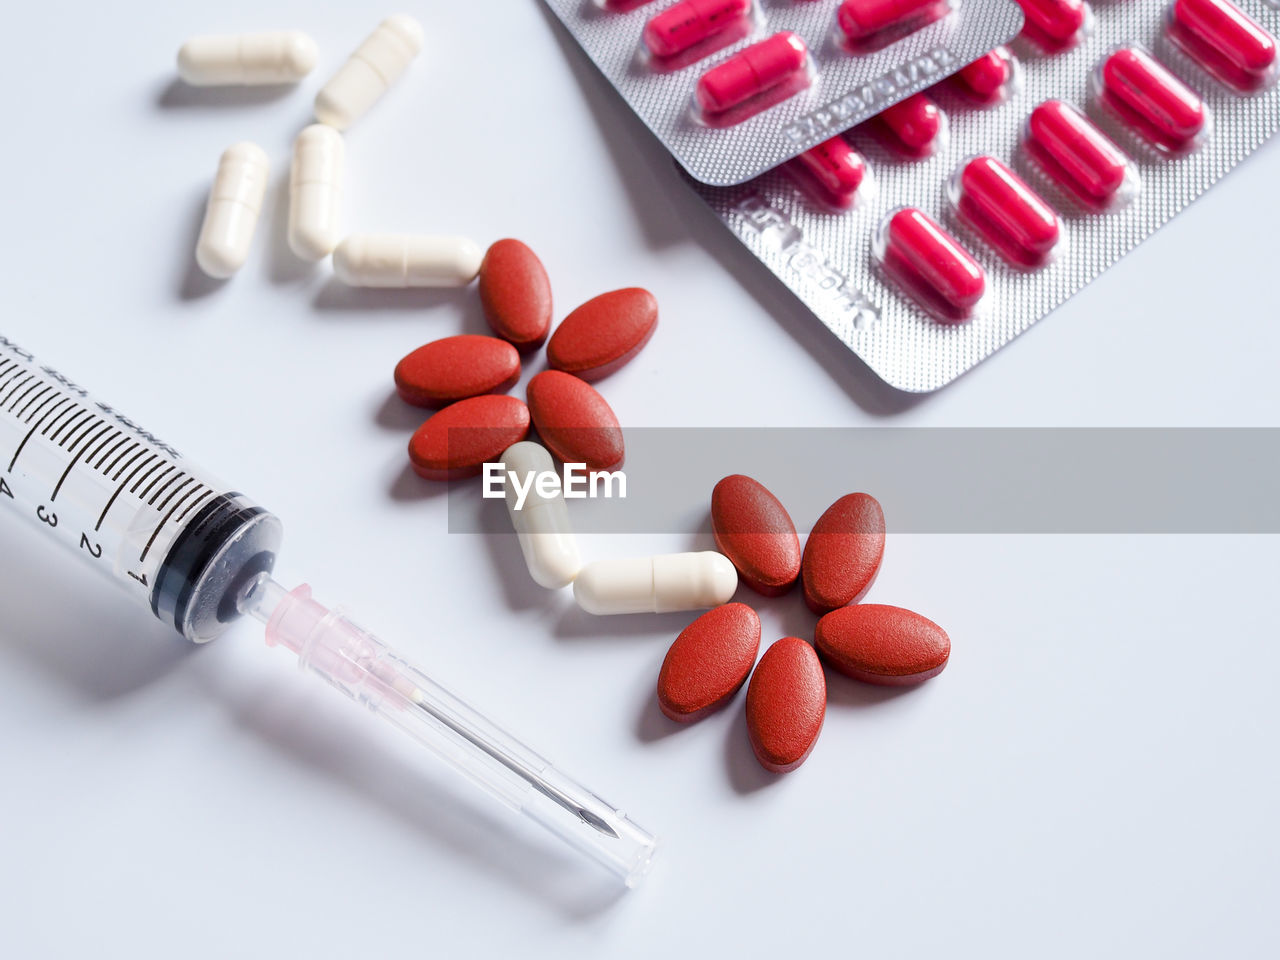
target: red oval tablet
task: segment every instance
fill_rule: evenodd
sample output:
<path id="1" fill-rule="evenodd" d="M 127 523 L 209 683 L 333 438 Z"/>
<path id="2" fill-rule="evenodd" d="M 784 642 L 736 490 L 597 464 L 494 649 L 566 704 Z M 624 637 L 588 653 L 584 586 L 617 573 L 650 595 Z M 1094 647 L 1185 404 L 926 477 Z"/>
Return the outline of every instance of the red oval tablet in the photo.
<path id="1" fill-rule="evenodd" d="M 586 381 L 598 380 L 619 369 L 640 351 L 652 336 L 658 322 L 658 305 L 652 294 L 641 288 L 626 288 L 599 295 L 576 308 L 560 323 L 547 345 L 548 360 L 551 368 L 573 374 Z"/>
<path id="2" fill-rule="evenodd" d="M 487 252 L 480 268 L 478 286 L 484 313 L 492 329 L 501 337 L 514 345 L 521 352 L 529 352 L 542 344 L 550 329 L 552 314 L 552 297 L 550 283 L 543 264 L 528 246 L 516 239 L 503 239 L 494 243 Z"/>
<path id="3" fill-rule="evenodd" d="M 548 370 L 535 375 L 528 384 L 527 397 L 532 420 L 547 447 L 565 463 L 583 463 L 590 470 L 608 470 L 620 466 L 624 458 L 624 445 L 622 432 L 616 417 L 606 401 L 594 388 L 576 376 L 556 370 Z"/>
<path id="4" fill-rule="evenodd" d="M 394 381 L 398 395 L 407 403 L 424 407 L 439 408 L 462 399 L 508 389 L 517 381 L 521 368 L 519 354 L 510 343 L 493 337 L 474 335 L 458 335 L 430 342 L 407 355 L 395 366 Z"/>
<path id="5" fill-rule="evenodd" d="M 784 637 L 771 645 L 757 664 L 749 684 L 746 702 L 746 718 L 751 744 L 761 765 L 772 772 L 781 773 L 793 770 L 804 762 L 817 742 L 825 717 L 826 695 L 825 678 L 817 655 L 808 642 L 794 637 Z"/>
<path id="6" fill-rule="evenodd" d="M 948 635 L 938 625 L 918 614 L 899 607 L 875 604 L 860 604 L 831 611 L 819 620 L 816 630 L 816 646 L 824 661 L 841 672 L 860 681 L 883 685 L 908 685 L 922 682 L 941 673 L 948 661 L 951 647 Z"/>
<path id="7" fill-rule="evenodd" d="M 1037 193 L 1001 161 L 988 155 L 972 159 L 963 169 L 959 178 L 958 213 L 1007 259 L 1022 266 L 1034 266 L 1043 262 L 1058 242 L 1060 231 L 1057 215 Z"/>
<path id="8" fill-rule="evenodd" d="M 884 263 L 886 270 L 914 296 L 937 309 L 939 313 L 949 318 L 960 318 L 969 315 L 985 292 L 985 273 L 964 247 L 931 218 L 917 208 L 905 208 L 892 215 L 886 225 L 884 233 Z"/>
<path id="9" fill-rule="evenodd" d="M 518 398 L 502 395 L 485 395 L 461 400 L 432 415 L 414 434 L 409 443 L 409 458 L 414 471 L 426 479 L 449 480 L 478 475 L 484 463 L 499 460 L 502 452 L 526 436 L 530 422 L 530 409 Z"/>
<path id="10" fill-rule="evenodd" d="M 720 480 L 713 489 L 711 504 L 711 521 L 716 545 L 733 563 L 746 583 L 764 596 L 777 596 L 789 590 L 799 576 L 801 563 L 801 551 L 794 523 L 785 508 L 770 491 L 757 481 L 744 475 L 731 475 Z"/>
<path id="11" fill-rule="evenodd" d="M 878 116 L 880 123 L 888 130 L 897 146 L 908 155 L 916 157 L 927 155 L 933 148 L 935 139 L 941 130 L 942 114 L 936 103 L 924 94 L 914 94 L 882 111 Z"/>
<path id="12" fill-rule="evenodd" d="M 679 722 L 689 722 L 707 715 L 726 703 L 747 680 L 758 652 L 761 634 L 760 619 L 753 609 L 743 603 L 727 603 L 698 617 L 679 634 L 665 657 L 658 680 L 657 693 L 660 708 L 667 717 Z"/>
<path id="13" fill-rule="evenodd" d="M 1165 67 L 1142 50 L 1135 48 L 1125 48 L 1115 52 L 1103 63 L 1101 74 L 1104 101 L 1135 131 L 1154 144 L 1173 150 L 1183 149 L 1203 128 L 1206 120 L 1205 108 L 1200 98 Z"/>
<path id="14" fill-rule="evenodd" d="M 1037 106 L 1028 120 L 1028 148 L 1048 174 L 1061 186 L 1087 206 L 1105 206 L 1114 198 L 1126 180 L 1127 158 L 1097 127 L 1074 108 L 1061 101 L 1051 100 Z"/>
<path id="15" fill-rule="evenodd" d="M 823 513 L 810 532 L 803 551 L 801 576 L 805 601 L 813 612 L 821 614 L 853 602 L 862 596 L 870 586 L 879 570 L 885 546 L 885 522 L 882 508 L 876 499 L 865 493 L 854 493 L 840 498 Z"/>

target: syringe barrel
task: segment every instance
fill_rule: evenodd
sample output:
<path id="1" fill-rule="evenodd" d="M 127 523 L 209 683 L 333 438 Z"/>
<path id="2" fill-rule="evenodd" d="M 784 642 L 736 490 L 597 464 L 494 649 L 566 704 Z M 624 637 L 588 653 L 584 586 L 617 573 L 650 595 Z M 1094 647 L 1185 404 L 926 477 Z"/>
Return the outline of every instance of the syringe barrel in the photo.
<path id="1" fill-rule="evenodd" d="M 279 520 L 76 383 L 6 337 L 0 335 L 0 511 L 22 515 L 123 586 L 128 593 L 193 642 L 204 642 L 220 634 L 238 615 L 234 602 L 241 585 L 257 573 L 271 570 L 283 531 Z"/>

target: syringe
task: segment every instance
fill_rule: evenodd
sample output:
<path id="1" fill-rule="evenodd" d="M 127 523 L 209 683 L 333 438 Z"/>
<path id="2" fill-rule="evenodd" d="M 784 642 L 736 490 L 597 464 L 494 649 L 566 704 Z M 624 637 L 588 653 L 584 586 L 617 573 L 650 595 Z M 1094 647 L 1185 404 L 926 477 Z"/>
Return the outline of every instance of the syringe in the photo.
<path id="1" fill-rule="evenodd" d="M 144 429 L 8 339 L 0 335 L 0 511 L 17 511 L 113 578 L 191 642 L 213 640 L 243 613 L 265 622 L 268 644 L 288 647 L 304 667 L 401 728 L 506 805 L 521 811 L 632 885 L 647 871 L 655 846 L 654 837 L 421 673 L 337 609 L 330 610 L 313 600 L 307 585 L 288 590 L 271 578 L 283 528 L 277 517 L 217 480 Z"/>

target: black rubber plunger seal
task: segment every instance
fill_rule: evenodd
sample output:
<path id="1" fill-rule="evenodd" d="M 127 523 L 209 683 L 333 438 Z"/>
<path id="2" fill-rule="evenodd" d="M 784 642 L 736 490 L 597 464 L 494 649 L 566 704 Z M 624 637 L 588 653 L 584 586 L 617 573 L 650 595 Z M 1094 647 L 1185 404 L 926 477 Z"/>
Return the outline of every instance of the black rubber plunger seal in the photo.
<path id="1" fill-rule="evenodd" d="M 253 576 L 273 569 L 277 536 L 270 525 L 258 520 L 269 512 L 262 508 L 245 502 L 240 493 L 232 492 L 215 497 L 200 510 L 180 533 L 160 567 L 151 601 L 152 610 L 161 620 L 171 620 L 178 631 L 183 633 L 196 586 L 207 568 L 230 542 L 236 543 L 220 561 L 228 567 L 224 588 L 208 624 L 230 622 L 238 616 L 235 603 L 236 592 Z"/>

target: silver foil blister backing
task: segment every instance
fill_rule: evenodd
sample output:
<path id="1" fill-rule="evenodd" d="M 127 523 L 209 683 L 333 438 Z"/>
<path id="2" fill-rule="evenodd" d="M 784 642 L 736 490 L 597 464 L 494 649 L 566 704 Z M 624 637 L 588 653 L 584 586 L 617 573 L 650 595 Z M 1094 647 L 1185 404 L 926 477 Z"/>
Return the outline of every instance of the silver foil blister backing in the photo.
<path id="1" fill-rule="evenodd" d="M 648 3 L 624 13 L 604 9 L 596 0 L 543 0 L 623 98 L 696 181 L 721 186 L 743 183 L 916 92 L 922 91 L 1016 34 L 1022 25 L 1023 13 L 1013 0 L 958 0 L 947 15 L 874 52 L 852 55 L 838 44 L 836 22 L 837 1 L 756 0 L 756 22 L 750 34 L 700 61 L 670 72 L 657 72 L 646 63 L 641 36 L 645 23 L 672 3 Z M 692 97 L 698 77 L 742 49 L 781 31 L 793 31 L 807 43 L 817 74 L 810 87 L 732 127 L 709 127 L 696 120 Z"/>
<path id="2" fill-rule="evenodd" d="M 982 110 L 947 82 L 930 93 L 948 115 L 946 142 L 931 158 L 910 163 L 895 159 L 865 127 L 846 136 L 867 159 L 875 184 L 854 210 L 841 214 L 827 212 L 810 201 L 784 169 L 773 170 L 748 183 L 726 189 L 691 184 L 732 232 L 882 379 L 902 391 L 925 392 L 939 388 L 964 373 L 1058 306 L 1161 226 L 1280 129 L 1280 85 L 1249 95 L 1236 94 L 1215 80 L 1171 42 L 1165 32 L 1166 0 L 1111 0 L 1094 4 L 1092 32 L 1072 49 L 1048 55 L 1021 37 L 1010 46 L 1019 63 L 1019 86 L 1006 102 Z M 871 255 L 872 237 L 886 213 L 898 206 L 918 206 L 939 221 L 974 254 L 987 272 L 986 310 L 964 323 L 944 323 L 929 317 L 880 275 Z M 946 194 L 947 180 L 965 158 L 988 153 L 1008 163 L 1062 215 L 1065 242 L 1055 260 L 1036 272 L 1011 267 L 953 215 Z M 1127 45 L 1142 46 L 1203 97 L 1212 115 L 1208 135 L 1194 154 L 1167 159 L 1145 146 L 1093 96 L 1091 73 L 1110 50 Z M 1128 154 L 1142 182 L 1131 202 L 1112 213 L 1088 213 L 1046 177 L 1020 146 L 1025 120 L 1036 104 L 1056 98 L 1077 106 Z M 1235 1 L 1274 35 L 1280 28 L 1280 11 L 1263 0 Z"/>

